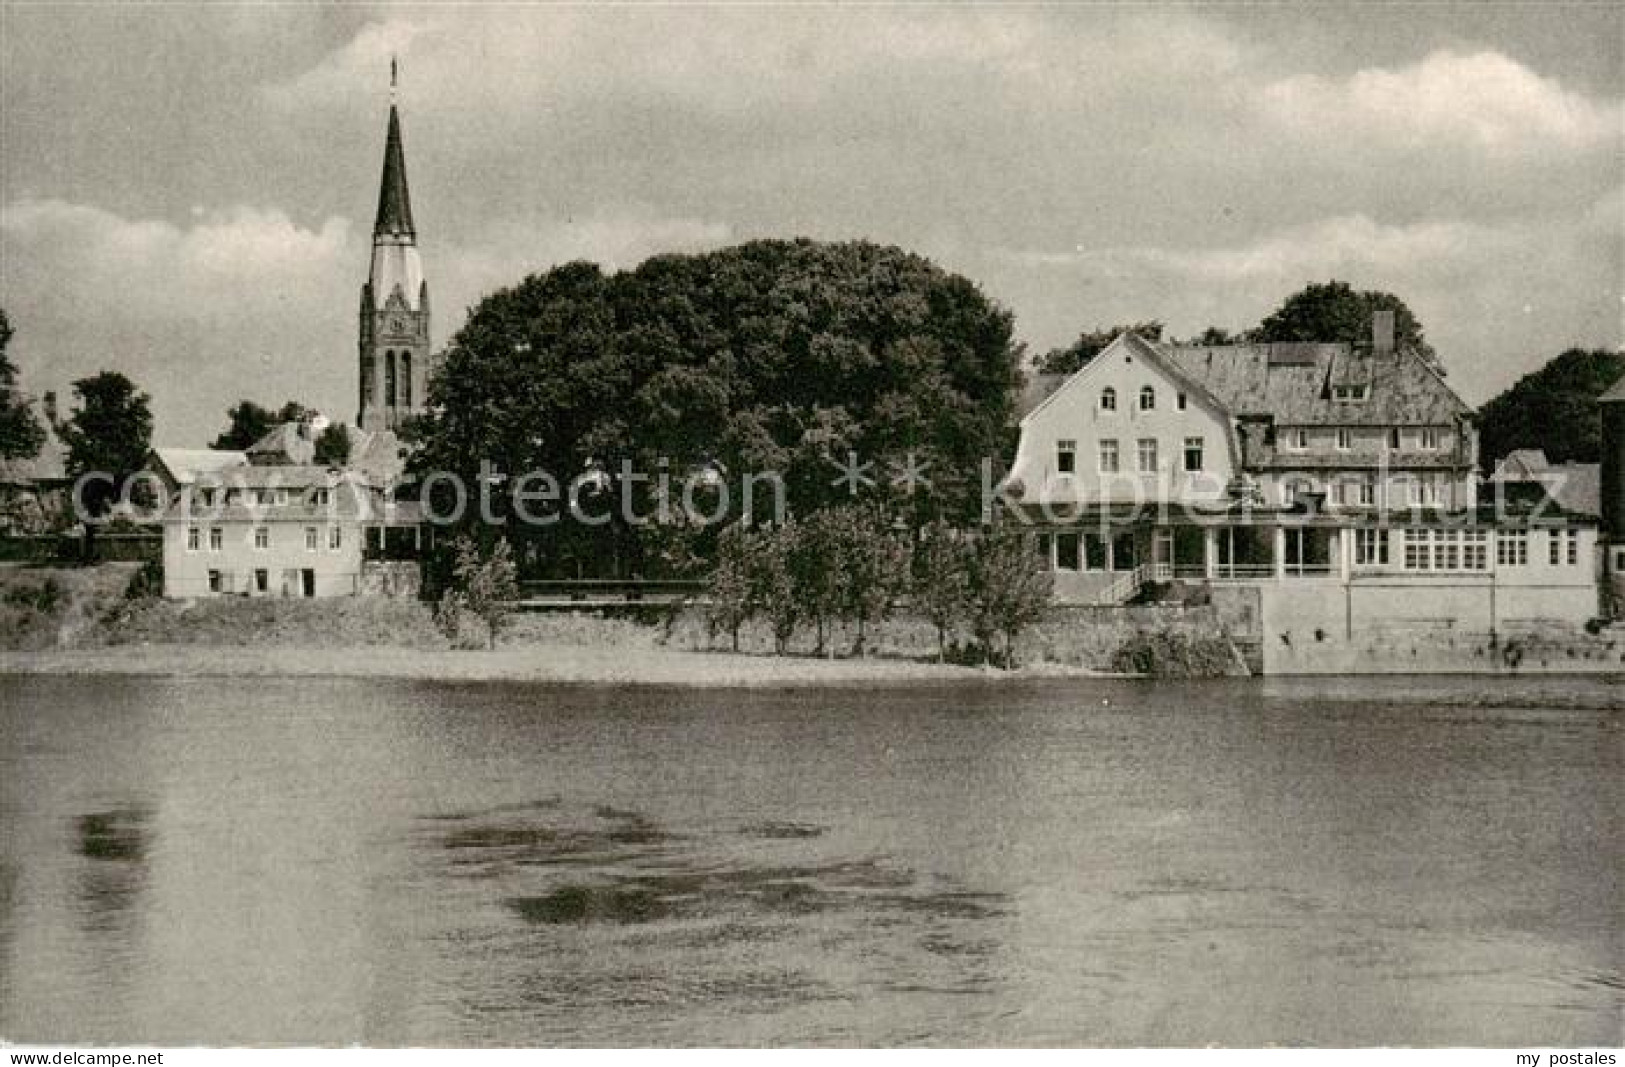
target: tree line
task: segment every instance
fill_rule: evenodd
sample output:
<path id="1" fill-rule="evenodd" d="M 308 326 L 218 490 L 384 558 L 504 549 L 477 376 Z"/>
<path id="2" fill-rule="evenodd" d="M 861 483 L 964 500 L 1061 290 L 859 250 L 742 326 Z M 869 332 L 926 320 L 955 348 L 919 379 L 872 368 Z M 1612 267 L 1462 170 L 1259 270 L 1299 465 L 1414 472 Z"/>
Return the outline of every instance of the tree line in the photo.
<path id="1" fill-rule="evenodd" d="M 805 518 L 771 525 L 732 524 L 722 533 L 708 583 L 707 621 L 712 637 L 726 635 L 737 653 L 743 627 L 758 620 L 771 631 L 776 654 L 784 654 L 798 631 L 811 630 L 815 655 L 834 655 L 831 628 L 845 623 L 855 635 L 850 655 L 867 656 L 873 631 L 903 605 L 936 628 L 939 661 L 946 659 L 954 638 L 963 632 L 975 641 L 963 654 L 1008 667 L 1014 665 L 1016 640 L 1025 629 L 1040 619 L 1051 595 L 1051 576 L 1026 533 L 1006 525 L 968 532 L 939 518 L 915 535 L 887 520 L 884 511 L 849 503 L 821 510 Z"/>

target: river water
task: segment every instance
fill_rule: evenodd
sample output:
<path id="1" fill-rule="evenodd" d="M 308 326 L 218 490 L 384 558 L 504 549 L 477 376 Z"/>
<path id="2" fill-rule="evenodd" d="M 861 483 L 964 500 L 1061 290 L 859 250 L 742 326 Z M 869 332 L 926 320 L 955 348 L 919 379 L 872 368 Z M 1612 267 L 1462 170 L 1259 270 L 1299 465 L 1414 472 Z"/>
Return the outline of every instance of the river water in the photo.
<path id="1" fill-rule="evenodd" d="M 1564 1045 L 1620 1042 L 1622 995 L 1621 764 L 1625 690 L 1619 679 L 1358 679 L 1176 684 L 1081 680 L 753 693 L 360 680 L 0 676 L 0 1038 L 26 1043 L 469 1044 Z"/>

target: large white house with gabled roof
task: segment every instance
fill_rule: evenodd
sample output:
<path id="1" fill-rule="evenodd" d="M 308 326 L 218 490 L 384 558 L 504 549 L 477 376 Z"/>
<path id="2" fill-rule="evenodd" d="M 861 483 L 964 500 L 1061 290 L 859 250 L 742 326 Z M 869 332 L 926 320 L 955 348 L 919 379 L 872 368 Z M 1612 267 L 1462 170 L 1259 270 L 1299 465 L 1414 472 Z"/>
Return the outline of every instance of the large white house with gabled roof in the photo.
<path id="1" fill-rule="evenodd" d="M 1482 508 L 1478 497 L 1477 438 L 1470 410 L 1427 359 L 1392 344 L 1392 319 L 1379 314 L 1370 344 L 1260 344 L 1193 346 L 1159 343 L 1126 332 L 1060 385 L 1030 392 L 1033 405 L 1022 418 L 1016 458 L 1000 489 L 1010 511 L 1033 529 L 1039 550 L 1054 572 L 1060 602 L 1110 604 L 1133 598 L 1148 583 L 1252 584 L 1268 592 L 1264 614 L 1298 618 L 1314 634 L 1353 634 L 1365 619 L 1405 619 L 1430 626 L 1468 625 L 1494 633 L 1523 622 L 1585 621 L 1597 615 L 1597 517 L 1572 512 L 1557 501 L 1513 514 Z"/>

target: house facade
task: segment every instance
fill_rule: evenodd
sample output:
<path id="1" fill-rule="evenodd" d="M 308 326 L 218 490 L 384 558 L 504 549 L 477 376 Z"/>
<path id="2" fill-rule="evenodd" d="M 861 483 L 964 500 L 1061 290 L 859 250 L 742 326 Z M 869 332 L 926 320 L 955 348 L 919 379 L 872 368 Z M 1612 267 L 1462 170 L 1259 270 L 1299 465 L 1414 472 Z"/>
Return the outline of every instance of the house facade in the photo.
<path id="1" fill-rule="evenodd" d="M 179 490 L 163 516 L 164 593 L 171 598 L 242 596 L 315 598 L 380 593 L 409 595 L 416 592 L 416 563 L 394 564 L 417 559 L 425 537 L 416 503 L 393 500 L 387 488 L 377 487 L 359 472 L 314 466 L 244 464 L 200 476 Z"/>
<path id="2" fill-rule="evenodd" d="M 1427 361 L 1391 345 L 1392 321 L 1378 319 L 1370 344 L 1168 346 L 1125 333 L 1024 416 L 1016 461 L 1003 486 L 1004 500 L 1034 531 L 1039 550 L 1055 573 L 1056 598 L 1063 603 L 1122 604 L 1151 582 L 1253 585 L 1265 595 L 1265 614 L 1300 617 L 1300 629 L 1351 636 L 1365 625 L 1398 621 L 1497 632 L 1525 623 L 1582 622 L 1597 616 L 1597 521 L 1556 507 L 1500 512 L 1479 506 L 1476 435 L 1468 408 Z"/>

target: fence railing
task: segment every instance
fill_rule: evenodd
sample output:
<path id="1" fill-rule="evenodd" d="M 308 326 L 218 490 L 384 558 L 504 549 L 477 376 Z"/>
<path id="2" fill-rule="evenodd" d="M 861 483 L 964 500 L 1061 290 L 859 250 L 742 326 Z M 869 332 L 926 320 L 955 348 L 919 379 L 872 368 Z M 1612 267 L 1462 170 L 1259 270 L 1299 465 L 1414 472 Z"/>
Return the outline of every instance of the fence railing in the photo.
<path id="1" fill-rule="evenodd" d="M 597 602 L 668 602 L 702 594 L 707 584 L 701 580 L 672 579 L 586 579 L 582 580 L 529 580 L 519 582 L 522 599 L 526 601 L 568 603 Z"/>
<path id="2" fill-rule="evenodd" d="M 1099 594 L 1096 602 L 1103 605 L 1116 605 L 1125 603 L 1138 593 L 1144 582 L 1145 566 L 1140 566 L 1126 572 L 1116 579 Z"/>

